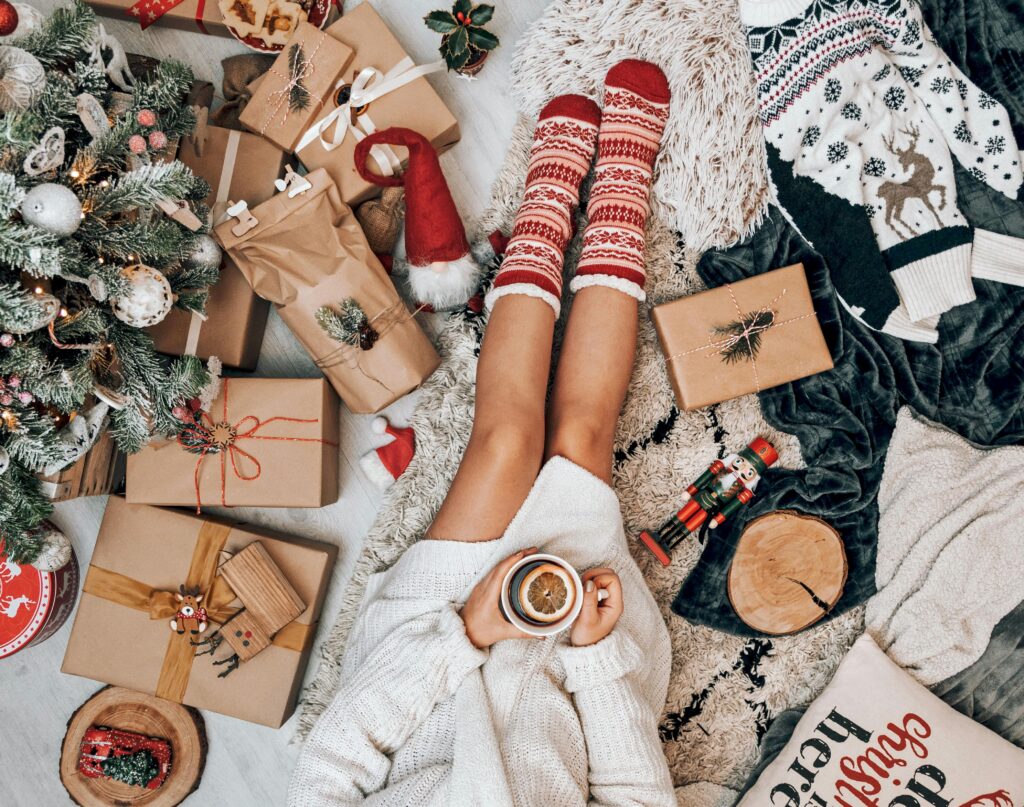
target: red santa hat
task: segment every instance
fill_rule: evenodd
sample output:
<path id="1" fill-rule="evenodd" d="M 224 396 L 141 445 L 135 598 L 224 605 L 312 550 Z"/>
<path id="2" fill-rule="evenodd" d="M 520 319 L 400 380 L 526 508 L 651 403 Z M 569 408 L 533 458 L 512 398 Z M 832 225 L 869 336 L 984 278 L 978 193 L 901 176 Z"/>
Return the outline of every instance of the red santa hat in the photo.
<path id="1" fill-rule="evenodd" d="M 386 490 L 405 470 L 413 458 L 415 451 L 415 434 L 411 427 L 394 427 L 383 417 L 377 417 L 372 424 L 372 430 L 378 434 L 388 434 L 392 439 L 387 443 L 367 453 L 360 458 L 360 464 L 368 478 L 381 490 Z"/>
<path id="2" fill-rule="evenodd" d="M 382 186 L 404 186 L 406 207 L 405 242 L 410 284 L 418 302 L 429 304 L 437 311 L 462 306 L 475 292 L 479 283 L 480 270 L 472 256 L 465 231 L 433 147 L 425 137 L 408 128 L 392 127 L 369 135 L 357 145 L 354 156 L 356 168 L 364 180 Z M 379 145 L 405 146 L 409 151 L 408 166 L 401 177 L 380 176 L 368 167 L 367 160 L 373 147 Z"/>

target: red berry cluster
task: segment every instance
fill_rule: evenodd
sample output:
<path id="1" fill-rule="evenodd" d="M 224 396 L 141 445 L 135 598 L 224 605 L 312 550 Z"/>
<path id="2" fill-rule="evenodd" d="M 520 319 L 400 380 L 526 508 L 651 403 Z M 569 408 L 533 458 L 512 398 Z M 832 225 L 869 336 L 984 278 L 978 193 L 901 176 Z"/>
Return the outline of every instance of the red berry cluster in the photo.
<path id="1" fill-rule="evenodd" d="M 26 405 L 31 404 L 35 399 L 32 393 L 22 388 L 22 380 L 19 375 L 13 374 L 6 377 L 0 376 L 0 405 L 11 405 L 16 398 L 21 404 Z"/>
<path id="2" fill-rule="evenodd" d="M 166 148 L 168 141 L 166 134 L 157 128 L 148 133 L 148 147 L 156 151 L 161 151 Z M 148 128 L 155 127 L 158 121 L 155 113 L 149 109 L 140 109 L 136 115 L 136 120 L 139 125 Z M 135 154 L 143 154 L 147 148 L 147 138 L 137 134 L 131 136 L 128 141 L 129 150 Z"/>

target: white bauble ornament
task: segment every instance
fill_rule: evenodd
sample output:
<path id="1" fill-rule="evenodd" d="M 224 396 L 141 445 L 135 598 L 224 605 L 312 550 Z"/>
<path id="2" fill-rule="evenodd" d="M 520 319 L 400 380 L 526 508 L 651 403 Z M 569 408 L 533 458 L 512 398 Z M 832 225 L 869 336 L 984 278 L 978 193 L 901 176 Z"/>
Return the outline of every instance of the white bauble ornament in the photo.
<path id="1" fill-rule="evenodd" d="M 2 476 L 9 468 L 11 461 L 9 452 L 2 446 L 0 446 L 0 476 Z"/>
<path id="2" fill-rule="evenodd" d="M 213 269 L 220 266 L 222 255 L 222 250 L 215 240 L 210 235 L 198 235 L 195 246 L 187 259 L 192 266 L 204 269 Z"/>
<path id="3" fill-rule="evenodd" d="M 44 20 L 43 13 L 29 5 L 22 3 L 12 3 L 18 15 L 18 24 L 14 31 L 10 34 L 6 36 L 0 36 L 0 42 L 10 41 L 26 35 L 39 27 Z"/>
<path id="4" fill-rule="evenodd" d="M 48 325 L 56 319 L 59 313 L 61 306 L 60 300 L 54 296 L 46 293 L 35 294 L 34 301 L 41 306 L 38 315 L 35 320 L 21 326 L 8 325 L 7 329 L 11 334 L 22 335 L 30 333 Z"/>
<path id="5" fill-rule="evenodd" d="M 67 536 L 45 521 L 42 537 L 42 549 L 31 565 L 39 571 L 54 572 L 64 567 L 72 558 L 72 545 Z"/>
<path id="6" fill-rule="evenodd" d="M 24 50 L 10 45 L 2 45 L 0 49 L 0 112 L 19 112 L 27 109 L 34 104 L 41 94 L 46 82 L 44 68 L 36 57 Z"/>
<path id="7" fill-rule="evenodd" d="M 69 236 L 78 229 L 82 218 L 82 207 L 76 195 L 64 185 L 53 183 L 43 183 L 30 190 L 26 195 L 20 207 L 23 218 L 30 224 L 60 236 Z"/>
<path id="8" fill-rule="evenodd" d="M 111 307 L 116 317 L 127 324 L 140 328 L 152 326 L 163 320 L 172 307 L 174 301 L 171 287 L 165 276 L 155 269 L 143 264 L 133 264 L 123 268 L 119 274 L 129 283 L 129 291 L 111 302 Z"/>

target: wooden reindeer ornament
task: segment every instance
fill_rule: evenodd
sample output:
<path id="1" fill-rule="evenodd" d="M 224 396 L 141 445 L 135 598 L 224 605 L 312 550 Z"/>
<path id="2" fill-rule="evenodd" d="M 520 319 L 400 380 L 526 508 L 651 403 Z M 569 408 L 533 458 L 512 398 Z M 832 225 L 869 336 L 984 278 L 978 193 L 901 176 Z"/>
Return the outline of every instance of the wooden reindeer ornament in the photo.
<path id="1" fill-rule="evenodd" d="M 225 677 L 238 667 L 240 662 L 249 660 L 270 645 L 277 632 L 303 613 L 306 606 L 261 544 L 256 540 L 220 566 L 220 573 L 242 603 L 242 608 L 208 638 L 192 645 L 206 648 L 195 655 L 213 655 L 225 638 L 234 652 L 228 657 L 212 662 L 215 666 L 228 665 L 217 677 Z"/>
<path id="2" fill-rule="evenodd" d="M 203 598 L 198 587 L 187 588 L 182 584 L 174 597 L 179 603 L 178 610 L 174 618 L 169 621 L 170 628 L 179 634 L 183 634 L 187 631 L 193 635 L 199 635 L 206 631 L 208 625 L 207 620 L 207 612 L 200 604 Z"/>

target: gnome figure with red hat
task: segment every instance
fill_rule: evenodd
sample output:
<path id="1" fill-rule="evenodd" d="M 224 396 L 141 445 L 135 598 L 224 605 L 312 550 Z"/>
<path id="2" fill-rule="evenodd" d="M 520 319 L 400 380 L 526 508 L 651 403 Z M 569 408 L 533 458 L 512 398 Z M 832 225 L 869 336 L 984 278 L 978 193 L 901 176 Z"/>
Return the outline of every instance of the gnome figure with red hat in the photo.
<path id="1" fill-rule="evenodd" d="M 388 489 L 405 470 L 413 458 L 415 451 L 415 434 L 411 427 L 394 427 L 383 417 L 378 417 L 373 420 L 372 428 L 375 433 L 389 435 L 389 442 L 367 453 L 360 458 L 360 464 L 367 477 L 381 490 Z"/>
<path id="2" fill-rule="evenodd" d="M 706 522 L 709 529 L 715 529 L 727 520 L 730 515 L 751 501 L 753 493 L 764 471 L 778 460 L 777 451 L 767 440 L 757 437 L 745 448 L 722 459 L 715 460 L 708 468 L 683 494 L 684 506 L 658 530 L 643 530 L 638 538 L 666 566 L 671 563 L 670 554 L 675 546 L 689 535 L 696 533 Z"/>
<path id="3" fill-rule="evenodd" d="M 463 306 L 476 292 L 480 279 L 480 269 L 472 255 L 465 231 L 433 147 L 425 137 L 407 128 L 393 127 L 369 135 L 357 145 L 354 157 L 357 170 L 365 180 L 386 187 L 404 186 L 406 210 L 405 245 L 410 287 L 418 303 L 430 305 L 436 311 Z M 408 166 L 401 177 L 386 177 L 375 173 L 366 165 L 371 149 L 377 145 L 404 146 L 409 150 Z"/>

